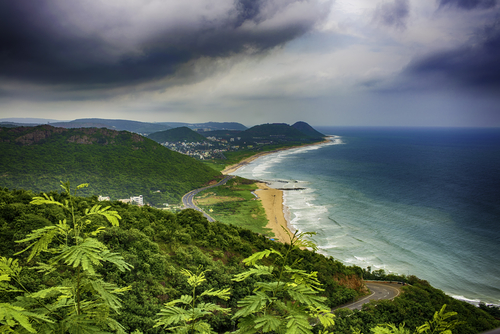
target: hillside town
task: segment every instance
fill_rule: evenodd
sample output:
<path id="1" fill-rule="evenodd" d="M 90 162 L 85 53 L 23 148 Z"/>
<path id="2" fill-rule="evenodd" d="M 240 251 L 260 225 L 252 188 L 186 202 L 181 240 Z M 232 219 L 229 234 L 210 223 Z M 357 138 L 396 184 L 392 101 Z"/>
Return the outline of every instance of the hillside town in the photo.
<path id="1" fill-rule="evenodd" d="M 253 148 L 253 145 L 236 145 L 241 141 L 240 137 L 226 139 L 213 137 L 207 137 L 207 141 L 199 142 L 186 142 L 184 141 L 160 143 L 171 150 L 200 160 L 213 159 L 225 159 L 224 152 L 231 151 L 235 151 L 244 148 Z"/>

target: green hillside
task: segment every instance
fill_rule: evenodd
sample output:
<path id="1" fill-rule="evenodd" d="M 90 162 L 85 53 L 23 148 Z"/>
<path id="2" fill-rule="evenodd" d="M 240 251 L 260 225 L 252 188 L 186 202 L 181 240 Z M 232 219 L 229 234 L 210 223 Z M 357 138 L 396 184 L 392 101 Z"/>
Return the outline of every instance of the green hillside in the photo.
<path id="1" fill-rule="evenodd" d="M 298 130 L 309 137 L 321 139 L 322 138 L 326 136 L 322 134 L 316 130 L 307 123 L 305 122 L 300 121 L 293 124 L 292 127 Z"/>
<path id="2" fill-rule="evenodd" d="M 123 130 L 136 133 L 147 134 L 151 133 L 165 130 L 171 127 L 164 124 L 143 122 L 127 120 L 109 119 L 90 118 L 88 119 L 77 119 L 72 121 L 66 122 L 60 122 L 52 123 L 50 124 L 57 127 L 70 128 L 87 128 L 91 127 L 98 128 L 102 128 L 102 127 L 114 130 Z"/>
<path id="3" fill-rule="evenodd" d="M 287 124 L 261 124 L 263 125 L 258 125 L 251 128 L 242 132 L 241 135 L 242 138 L 255 139 L 294 140 L 306 140 L 311 138 L 309 136 L 294 128 Z"/>
<path id="4" fill-rule="evenodd" d="M 179 202 L 182 195 L 195 188 L 199 187 L 220 176 L 219 173 L 191 158 L 172 151 L 147 138 L 124 131 L 119 132 L 114 130 L 90 128 L 78 129 L 65 129 L 45 125 L 36 127 L 0 128 L 0 187 L 31 189 L 35 191 L 47 191 L 59 188 L 59 181 L 71 180 L 76 183 L 90 183 L 91 187 L 81 194 L 86 195 L 95 195 L 110 196 L 112 200 L 133 196 L 144 195 L 144 202 L 156 205 Z"/>
<path id="5" fill-rule="evenodd" d="M 147 137 L 159 143 L 170 142 L 202 142 L 206 140 L 206 138 L 200 134 L 194 131 L 187 127 L 178 127 L 180 128 L 175 128 L 150 134 Z"/>
<path id="6" fill-rule="evenodd" d="M 0 273 L 3 277 L 0 301 L 3 313 L 9 315 L 8 305 L 24 308 L 30 314 L 17 311 L 17 318 L 11 319 L 9 326 L 19 329 L 21 316 L 29 318 L 40 313 L 53 322 L 32 321 L 32 326 L 40 333 L 97 333 L 106 328 L 105 332 L 154 334 L 169 332 L 160 327 L 154 327 L 161 309 L 166 309 L 165 304 L 195 292 L 188 284 L 184 270 L 194 273 L 205 271 L 206 280 L 196 290 L 197 295 L 210 289 L 217 290 L 229 288 L 229 299 L 224 301 L 208 294 L 203 301 L 230 309 L 230 314 L 208 312 L 203 318 L 216 333 L 234 332 L 245 320 L 237 314 L 242 308 L 242 300 L 256 295 L 257 286 L 261 297 L 267 287 L 277 287 L 273 282 L 280 272 L 266 273 L 265 268 L 281 268 L 283 263 L 277 257 L 273 262 L 264 260 L 259 274 L 239 282 L 234 278 L 251 268 L 242 263 L 243 259 L 263 250 L 285 253 L 289 246 L 271 241 L 262 236 L 245 229 L 217 222 L 209 222 L 198 212 L 190 209 L 175 213 L 148 207 L 138 207 L 116 202 L 104 202 L 111 207 L 106 211 L 110 216 L 114 210 L 120 218 L 119 225 L 111 226 L 103 216 L 91 217 L 92 223 L 81 227 L 90 230 L 100 229 L 98 234 L 81 234 L 85 241 L 81 246 L 70 243 L 58 248 L 65 241 L 54 237 L 56 223 L 64 218 L 70 225 L 73 217 L 86 219 L 85 212 L 100 203 L 94 198 L 73 198 L 54 192 L 49 193 L 57 201 L 69 200 L 74 211 L 52 204 L 30 204 L 34 194 L 29 191 L 10 191 L 0 188 L 0 252 L 1 260 Z M 402 287 L 402 294 L 393 301 L 372 301 L 360 311 L 336 310 L 335 325 L 329 332 L 347 334 L 358 333 L 371 334 L 370 329 L 382 323 L 406 324 L 407 333 L 413 333 L 416 326 L 422 325 L 447 303 L 446 311 L 459 313 L 450 320 L 463 321 L 451 333 L 456 334 L 481 333 L 500 326 L 500 322 L 482 309 L 454 299 L 412 275 L 406 280 L 413 285 Z M 283 261 L 292 267 L 297 278 L 303 273 L 315 272 L 322 289 L 317 291 L 328 307 L 336 307 L 362 295 L 362 269 L 355 266 L 347 266 L 336 260 L 311 251 L 295 248 Z M 43 235 L 47 237 L 40 241 L 55 252 L 82 248 L 80 256 L 93 254 L 99 250 L 108 249 L 113 253 L 103 253 L 107 258 L 93 258 L 93 263 L 67 265 L 50 252 L 42 252 L 29 262 L 30 253 L 35 247 L 26 252 L 15 255 Z M 273 316 L 291 317 L 302 311 L 293 307 L 312 299 L 314 294 L 295 294 L 271 296 L 283 312 L 274 312 Z M 76 299 L 72 296 L 76 284 L 87 288 L 81 294 L 85 302 L 79 311 L 80 318 L 74 319 Z M 123 331 L 110 330 L 107 324 L 110 317 L 123 326 Z M 292 288 L 304 282 L 290 278 L 280 286 Z M 80 270 L 93 266 L 95 273 L 78 278 L 82 276 Z M 68 326 L 69 323 L 75 326 L 71 331 L 55 330 L 56 326 Z M 32 240 L 20 243 L 14 241 L 23 239 L 35 229 Z M 314 328 L 300 333 L 317 333 L 323 327 L 319 324 Z M 114 286 L 131 288 L 115 294 Z M 114 264 L 123 261 L 130 266 L 124 269 Z M 99 246 L 98 250 L 85 246 L 85 242 Z M 47 270 L 59 261 L 58 271 Z M 7 262 L 5 258 L 16 258 L 17 263 Z M 253 311 L 262 313 L 258 303 Z M 309 321 L 315 319 L 304 318 L 303 328 Z M 3 316 L 0 325 L 7 326 Z M 261 322 L 267 319 L 256 316 Z M 32 270 L 36 262 L 38 270 Z"/>

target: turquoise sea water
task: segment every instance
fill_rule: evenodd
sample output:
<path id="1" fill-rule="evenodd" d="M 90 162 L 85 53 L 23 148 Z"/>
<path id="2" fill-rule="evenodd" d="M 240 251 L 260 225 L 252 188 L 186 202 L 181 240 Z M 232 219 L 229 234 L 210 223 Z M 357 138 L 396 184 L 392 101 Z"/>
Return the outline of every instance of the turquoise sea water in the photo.
<path id="1" fill-rule="evenodd" d="M 292 226 L 302 231 L 314 231 L 318 233 L 314 238 L 323 253 L 350 264 L 404 274 L 416 275 L 452 296 L 470 301 L 500 304 L 500 129 L 493 129 L 333 128 L 316 128 L 323 133 L 334 136 L 328 144 L 290 150 L 262 157 L 234 173 L 243 177 L 268 181 L 276 188 L 306 188 L 301 190 L 284 191 L 284 200 Z"/>

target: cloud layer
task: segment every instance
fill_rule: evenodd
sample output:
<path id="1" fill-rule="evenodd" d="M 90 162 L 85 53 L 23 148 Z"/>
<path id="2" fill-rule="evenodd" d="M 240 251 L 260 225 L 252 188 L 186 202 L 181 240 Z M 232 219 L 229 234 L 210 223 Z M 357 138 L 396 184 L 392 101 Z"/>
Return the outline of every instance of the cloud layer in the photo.
<path id="1" fill-rule="evenodd" d="M 283 44 L 309 31 L 328 15 L 328 3 L 311 0 L 222 0 L 210 2 L 200 0 L 138 1 L 101 1 L 93 0 L 73 2 L 50 0 L 28 1 L 0 1 L 0 74 L 5 78 L 31 82 L 82 87 L 131 85 L 144 81 L 158 79 L 172 74 L 191 61 L 206 57 L 212 58 L 225 57 L 240 53 L 256 54 Z"/>

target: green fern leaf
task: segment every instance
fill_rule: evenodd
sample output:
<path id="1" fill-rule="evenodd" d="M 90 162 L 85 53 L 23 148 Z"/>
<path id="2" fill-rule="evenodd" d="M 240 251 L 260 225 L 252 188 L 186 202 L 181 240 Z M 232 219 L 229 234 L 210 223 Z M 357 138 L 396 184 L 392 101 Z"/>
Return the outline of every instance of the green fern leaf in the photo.
<path id="1" fill-rule="evenodd" d="M 76 187 L 76 191 L 77 190 L 84 188 L 89 187 L 89 184 L 88 183 L 84 183 L 79 185 Z"/>
<path id="2" fill-rule="evenodd" d="M 249 266 L 251 266 L 255 265 L 257 261 L 261 260 L 265 257 L 269 257 L 271 254 L 275 254 L 281 257 L 283 257 L 283 255 L 279 252 L 273 249 L 266 249 L 266 250 L 252 254 L 251 256 L 243 260 L 243 263 Z"/>
<path id="3" fill-rule="evenodd" d="M 15 241 L 18 243 L 29 242 L 27 241 L 38 240 L 31 244 L 23 250 L 14 254 L 15 255 L 21 254 L 31 248 L 33 248 L 26 262 L 28 262 L 43 251 L 47 251 L 49 246 L 52 241 L 59 233 L 57 226 L 46 226 L 46 227 L 32 231 L 25 239 Z"/>
<path id="4" fill-rule="evenodd" d="M 222 307 L 216 304 L 210 303 L 200 303 L 197 305 L 197 309 L 203 310 L 207 312 L 214 312 L 216 311 L 221 312 L 225 314 L 227 314 L 232 311 L 230 310 L 232 309 Z"/>
<path id="5" fill-rule="evenodd" d="M 58 262 L 62 260 L 68 265 L 75 267 L 81 266 L 83 270 L 88 271 L 91 275 L 95 275 L 95 271 L 94 267 L 100 265 L 101 259 L 102 261 L 101 252 L 107 248 L 102 243 L 95 239 L 91 238 L 87 238 L 81 244 L 68 247 L 63 245 L 61 254 L 57 256 L 53 259 L 53 262 Z"/>
<path id="6" fill-rule="evenodd" d="M 215 291 L 212 289 L 204 291 L 199 297 L 207 295 L 208 296 L 214 296 L 224 300 L 228 300 L 230 297 L 230 288 L 226 288 L 228 289 L 215 290 Z"/>
<path id="7" fill-rule="evenodd" d="M 44 193 L 43 196 L 45 197 L 36 196 L 38 197 L 33 197 L 31 202 L 30 203 L 30 204 L 37 205 L 52 204 L 68 208 L 65 205 L 55 200 L 54 199 L 51 195 L 50 198 L 48 195 Z"/>
<path id="8" fill-rule="evenodd" d="M 266 305 L 272 301 L 272 299 L 262 292 L 256 291 L 254 295 L 249 295 L 242 299 L 238 301 L 237 306 L 241 308 L 233 317 L 233 319 L 240 317 L 245 317 L 251 314 L 259 311 L 263 309 Z"/>
<path id="9" fill-rule="evenodd" d="M 307 286 L 303 285 L 288 285 L 287 292 L 291 298 L 301 303 L 308 305 L 319 307 L 325 306 L 321 304 L 327 299 L 324 297 L 318 296 L 314 290 Z"/>
<path id="10" fill-rule="evenodd" d="M 128 271 L 134 268 L 133 266 L 128 263 L 124 261 L 124 259 L 120 254 L 116 253 L 112 253 L 108 250 L 104 250 L 100 255 L 103 261 L 109 262 L 117 266 L 118 269 L 123 272 Z"/>
<path id="11" fill-rule="evenodd" d="M 29 332 L 32 333 L 36 333 L 36 331 L 32 326 L 30 322 L 30 318 L 48 322 L 52 322 L 50 319 L 42 315 L 29 312 L 24 309 L 24 308 L 11 305 L 7 303 L 0 303 L 0 322 L 7 326 L 7 329 L 10 329 L 9 332 L 14 332 L 12 328 L 19 325 Z"/>
<path id="12" fill-rule="evenodd" d="M 85 315 L 80 315 L 74 314 L 69 317 L 65 318 L 62 323 L 62 324 L 68 333 L 73 334 L 111 334 L 110 332 L 104 331 L 98 326 L 96 325 L 94 320 L 90 319 Z"/>
<path id="13" fill-rule="evenodd" d="M 161 326 L 165 327 L 182 322 L 187 322 L 190 318 L 190 312 L 178 307 L 173 306 L 167 306 L 161 310 L 157 315 L 161 317 L 158 319 L 154 327 L 158 327 Z"/>
<path id="14" fill-rule="evenodd" d="M 105 282 L 99 279 L 100 280 L 95 280 L 89 281 L 93 289 L 100 297 L 103 302 L 117 313 L 119 313 L 119 309 L 121 308 L 121 301 L 118 295 L 122 292 L 115 292 L 120 290 L 116 285 L 111 283 Z"/>
<path id="15" fill-rule="evenodd" d="M 269 314 L 255 318 L 255 328 L 258 329 L 262 328 L 263 332 L 275 331 L 281 326 L 282 322 L 283 321 L 279 318 Z"/>
<path id="16" fill-rule="evenodd" d="M 119 226 L 119 219 L 121 219 L 117 211 L 107 211 L 112 207 L 108 206 L 106 207 L 101 209 L 101 205 L 94 205 L 90 210 L 88 209 L 85 210 L 85 215 L 87 216 L 96 215 L 100 215 L 104 217 L 110 222 L 112 226 Z"/>
<path id="17" fill-rule="evenodd" d="M 286 327 L 287 327 L 286 334 L 312 334 L 312 330 L 311 332 L 312 327 L 309 323 L 307 317 L 301 314 L 296 313 L 286 317 L 287 322 Z"/>
<path id="18" fill-rule="evenodd" d="M 30 297 L 35 298 L 48 298 L 53 297 L 57 295 L 62 295 L 63 298 L 68 298 L 72 297 L 72 289 L 68 287 L 57 286 L 38 291 L 30 295 Z"/>
<path id="19" fill-rule="evenodd" d="M 235 281 L 240 282 L 253 275 L 259 276 L 266 275 L 272 275 L 274 268 L 273 266 L 267 266 L 255 265 L 255 268 L 248 269 L 248 270 L 239 274 L 235 275 L 232 281 Z"/>

